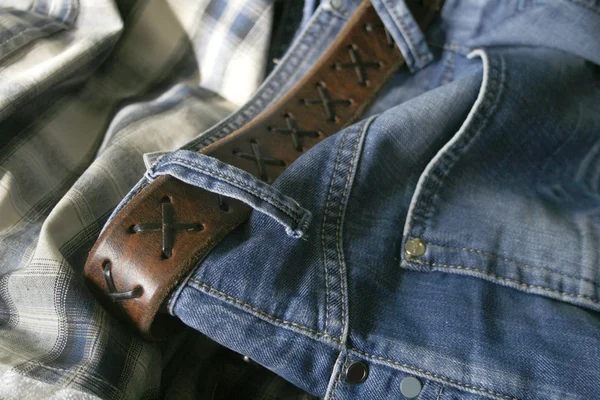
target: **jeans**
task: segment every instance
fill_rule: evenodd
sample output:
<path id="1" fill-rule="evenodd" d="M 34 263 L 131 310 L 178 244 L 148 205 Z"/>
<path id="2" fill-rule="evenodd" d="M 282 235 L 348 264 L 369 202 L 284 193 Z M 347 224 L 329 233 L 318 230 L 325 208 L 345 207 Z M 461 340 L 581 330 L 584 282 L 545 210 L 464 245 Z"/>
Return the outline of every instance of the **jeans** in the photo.
<path id="1" fill-rule="evenodd" d="M 424 34 L 405 13 L 404 2 L 372 1 L 408 61 L 409 68 L 396 74 L 362 121 L 333 135 L 302 156 L 269 187 L 245 172 L 193 151 L 225 135 L 269 105 L 265 98 L 277 99 L 301 76 L 335 35 L 356 4 L 346 1 L 341 8 L 323 2 L 280 65 L 241 111 L 179 151 L 155 158 L 138 190 L 159 175 L 168 174 L 194 185 L 241 200 L 255 208 L 249 220 L 219 243 L 169 299 L 168 310 L 183 322 L 227 347 L 244 354 L 312 394 L 325 398 L 396 399 L 600 399 L 600 288 L 600 215 L 600 10 L 597 3 L 582 1 L 446 1 L 440 19 Z M 349 366 L 363 367 L 367 378 L 353 385 L 346 376 Z M 316 42 L 309 52 L 304 41 L 312 34 Z M 254 189 L 251 194 L 235 182 Z"/>

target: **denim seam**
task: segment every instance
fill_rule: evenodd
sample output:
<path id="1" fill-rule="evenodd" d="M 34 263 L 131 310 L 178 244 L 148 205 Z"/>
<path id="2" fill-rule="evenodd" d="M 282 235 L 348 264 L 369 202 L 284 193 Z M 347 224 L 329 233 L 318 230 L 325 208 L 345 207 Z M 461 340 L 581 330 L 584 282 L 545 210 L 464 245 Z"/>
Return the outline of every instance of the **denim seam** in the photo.
<path id="1" fill-rule="evenodd" d="M 410 31 L 406 26 L 401 16 L 397 12 L 394 7 L 390 4 L 388 0 L 383 0 L 386 4 L 388 9 L 391 13 L 393 18 L 401 27 L 405 37 L 411 48 L 411 52 L 413 55 L 417 55 L 419 60 L 424 64 L 427 60 L 427 56 L 419 54 L 418 48 L 415 44 Z"/>
<path id="2" fill-rule="evenodd" d="M 303 325 L 288 321 L 282 319 L 271 315 L 265 311 L 248 304 L 236 298 L 214 288 L 198 280 L 191 278 L 190 284 L 202 291 L 210 295 L 211 293 L 221 298 L 228 303 L 232 302 L 252 311 L 264 318 L 280 324 L 292 326 L 301 331 L 304 331 L 314 336 L 326 338 L 336 343 L 340 344 L 339 339 L 330 335 L 314 330 Z M 465 383 L 437 374 L 428 371 L 411 365 L 372 354 L 362 351 L 356 348 L 349 348 L 348 350 L 352 351 L 364 356 L 407 368 L 408 369 L 419 372 L 427 376 L 433 377 L 450 383 L 511 400 L 519 400 L 518 398 L 506 395 L 473 385 Z M 343 371 L 343 367 L 340 371 L 340 377 Z"/>
<path id="3" fill-rule="evenodd" d="M 518 285 L 519 286 L 524 288 L 537 289 L 553 293 L 558 295 L 584 299 L 596 304 L 600 304 L 600 301 L 588 296 L 555 290 L 544 286 L 527 284 L 517 280 L 500 276 L 481 269 L 458 265 L 454 265 L 439 263 L 432 261 L 428 262 L 419 260 L 411 259 L 410 262 L 423 265 L 429 265 L 434 267 L 461 270 L 470 270 L 475 271 L 498 281 L 503 281 Z"/>
<path id="4" fill-rule="evenodd" d="M 430 180 L 424 195 L 428 200 L 424 205 L 424 219 L 428 219 L 434 211 L 433 210 L 435 198 L 443 186 L 442 179 L 447 177 L 460 156 L 475 139 L 477 135 L 481 132 L 486 125 L 489 119 L 495 111 L 496 105 L 499 103 L 501 90 L 495 91 L 492 88 L 498 76 L 492 76 L 491 70 L 495 70 L 496 66 L 490 65 L 490 85 L 487 98 L 494 97 L 494 101 L 490 105 L 485 116 L 481 114 L 479 120 L 472 125 L 472 131 L 470 137 L 464 137 L 463 143 L 458 143 L 447 153 L 444 161 L 447 165 L 438 165 L 438 179 Z"/>
<path id="5" fill-rule="evenodd" d="M 343 271 L 342 262 L 340 257 L 339 242 L 340 218 L 341 209 L 343 206 L 343 193 L 342 197 L 339 202 L 338 215 L 336 219 L 336 252 L 339 269 L 339 276 L 340 280 L 339 284 L 340 288 L 341 312 L 341 321 L 340 319 L 341 327 L 340 338 L 342 338 L 343 334 L 345 319 L 344 291 L 342 282 L 343 278 Z M 347 133 L 344 133 L 344 141 L 340 142 L 340 147 L 341 151 L 344 148 L 345 140 Z M 334 179 L 332 179 L 332 187 L 333 185 Z"/>
<path id="6" fill-rule="evenodd" d="M 358 129 L 350 163 L 347 169 L 346 180 L 340 203 L 336 225 L 336 247 L 338 258 L 340 278 L 340 285 L 342 313 L 342 317 L 341 321 L 342 327 L 342 333 L 345 329 L 346 319 L 346 307 L 347 295 L 344 270 L 345 270 L 345 263 L 341 248 L 341 242 L 340 233 L 342 229 L 343 218 L 342 217 L 346 208 L 347 201 L 348 190 L 355 166 L 359 144 L 364 135 L 365 131 L 375 117 L 371 117 L 362 124 Z"/>
<path id="7" fill-rule="evenodd" d="M 334 400 L 336 391 L 341 380 L 341 375 L 342 377 L 343 372 L 346 368 L 346 366 L 348 362 L 349 357 L 349 353 L 346 353 L 342 366 L 338 372 L 338 374 L 336 382 L 332 390 L 331 397 L 330 395 L 329 400 Z"/>
<path id="8" fill-rule="evenodd" d="M 335 163 L 327 198 L 324 209 L 325 210 L 323 216 L 321 234 L 321 239 L 323 255 L 323 261 L 325 274 L 326 290 L 326 309 L 325 332 L 327 333 L 328 329 L 329 311 L 329 287 L 328 280 L 329 280 L 327 256 L 327 245 L 325 239 L 326 235 L 325 230 L 328 215 L 329 205 L 332 197 L 334 184 L 336 182 L 336 178 L 338 174 L 338 170 L 341 163 L 341 155 L 347 135 L 344 133 L 341 138 L 340 143 L 337 150 Z M 341 334 L 340 336 L 340 342 L 341 340 Z"/>
<path id="9" fill-rule="evenodd" d="M 343 19 L 348 19 L 350 15 L 349 15 L 347 11 L 344 11 L 345 5 L 347 5 L 347 1 L 344 0 L 344 4 L 342 4 L 342 6 L 338 8 L 336 8 L 331 5 L 331 1 L 328 2 L 329 7 L 329 11 L 333 13 L 331 14 L 336 14 Z"/>
<path id="10" fill-rule="evenodd" d="M 500 67 L 489 61 L 489 71 L 487 75 L 488 79 L 487 87 L 483 88 L 486 92 L 480 105 L 481 109 L 473 115 L 473 120 L 467 132 L 450 148 L 446 151 L 438 161 L 438 164 L 433 168 L 420 196 L 421 204 L 415 208 L 410 226 L 407 232 L 410 233 L 416 225 L 421 225 L 421 230 L 424 230 L 424 221 L 428 219 L 433 212 L 434 199 L 439 192 L 442 186 L 442 180 L 448 176 L 452 168 L 460 157 L 461 153 L 468 147 L 483 130 L 490 119 L 495 113 L 503 91 L 505 69 L 503 56 L 499 55 Z"/>
<path id="11" fill-rule="evenodd" d="M 461 250 L 486 256 L 497 260 L 511 263 L 528 268 L 540 269 L 545 271 L 565 277 L 578 280 L 582 280 L 597 286 L 597 282 L 587 278 L 575 276 L 559 272 L 546 267 L 542 267 L 528 264 L 512 260 L 507 258 L 503 258 L 494 254 L 490 253 L 480 250 L 463 247 L 457 247 L 447 246 L 427 241 L 426 244 L 430 244 L 437 247 L 447 248 L 448 249 Z"/>
<path id="12" fill-rule="evenodd" d="M 325 332 L 328 333 L 328 328 L 330 301 L 330 288 L 329 281 L 327 249 L 326 236 L 325 230 L 327 225 L 328 216 L 333 217 L 330 213 L 329 208 L 334 190 L 334 184 L 343 178 L 337 176 L 342 174 L 340 171 L 340 166 L 342 162 L 341 157 L 343 151 L 345 147 L 346 140 L 349 134 L 349 130 L 344 130 L 337 150 L 335 163 L 326 201 L 325 203 L 322 223 L 321 228 L 321 241 L 323 256 L 323 260 L 325 279 L 326 303 Z M 358 128 L 357 139 L 354 148 L 351 162 L 348 166 L 348 171 L 346 181 L 336 218 L 336 224 L 335 228 L 336 232 L 336 253 L 339 266 L 340 276 L 341 318 L 342 331 L 339 338 L 341 342 L 343 334 L 345 321 L 345 302 L 344 300 L 345 286 L 342 281 L 344 276 L 343 271 L 343 262 L 340 254 L 339 237 L 341 226 L 341 215 L 344 209 L 344 199 L 349 182 L 350 172 L 355 161 L 356 152 L 363 128 L 366 122 L 364 122 Z"/>
<path id="13" fill-rule="evenodd" d="M 130 200 L 142 190 L 148 186 L 149 184 L 149 182 L 148 182 L 141 185 L 140 186 L 137 190 L 132 193 L 131 198 Z"/>
<path id="14" fill-rule="evenodd" d="M 338 338 L 316 330 L 307 327 L 303 325 L 276 317 L 263 310 L 253 306 L 224 292 L 218 290 L 196 279 L 191 278 L 189 283 L 198 289 L 208 294 L 213 294 L 225 301 L 230 303 L 232 302 L 241 306 L 267 319 L 279 324 L 288 325 L 317 337 L 321 337 L 329 339 L 337 343 L 341 343 Z"/>
<path id="15" fill-rule="evenodd" d="M 487 389 L 452 379 L 442 375 L 438 374 L 404 363 L 362 351 L 356 348 L 350 348 L 349 350 L 366 357 L 379 360 L 384 362 L 403 367 L 412 371 L 420 373 L 431 378 L 431 377 L 449 383 L 492 395 L 510 400 L 519 400 L 518 398 L 500 393 Z"/>
<path id="16" fill-rule="evenodd" d="M 321 242 L 323 254 L 323 261 L 325 280 L 325 293 L 326 291 L 325 306 L 326 311 L 325 314 L 325 325 L 324 332 L 328 333 L 329 309 L 329 284 L 328 266 L 326 250 L 327 246 L 325 240 L 326 235 L 325 230 L 327 218 L 327 212 L 332 195 L 333 190 L 333 186 L 340 162 L 340 156 L 343 142 L 345 141 L 345 134 L 341 139 L 341 143 L 337 150 L 335 163 L 326 202 L 325 204 L 323 218 L 321 225 Z"/>
<path id="17" fill-rule="evenodd" d="M 261 199 L 288 215 L 297 225 L 302 218 L 294 215 L 295 211 L 282 204 L 277 204 L 272 201 L 267 193 L 262 193 L 255 189 L 233 178 L 231 178 L 218 172 L 207 169 L 199 164 L 193 163 L 183 159 L 178 158 L 174 158 L 165 162 L 166 163 L 181 163 L 202 171 L 211 176 L 216 176 L 219 180 L 228 182 L 239 185 L 242 189 L 251 194 L 254 194 Z M 211 191 L 206 189 L 204 190 Z"/>

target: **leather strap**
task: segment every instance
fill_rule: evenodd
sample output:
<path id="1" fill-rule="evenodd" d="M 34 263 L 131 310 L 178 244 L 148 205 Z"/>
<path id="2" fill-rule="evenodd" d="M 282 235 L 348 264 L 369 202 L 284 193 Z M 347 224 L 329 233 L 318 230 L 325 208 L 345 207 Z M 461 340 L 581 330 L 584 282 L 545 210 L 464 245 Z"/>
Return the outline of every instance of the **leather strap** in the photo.
<path id="1" fill-rule="evenodd" d="M 226 198 L 163 175 L 140 191 L 115 217 L 105 229 L 90 252 L 84 271 L 86 281 L 93 292 L 107 308 L 131 323 L 148 339 L 162 339 L 178 328 L 178 320 L 158 311 L 167 296 L 191 269 L 226 235 L 248 218 L 251 208 L 239 201 Z M 405 61 L 370 3 L 364 0 L 324 54 L 294 88 L 269 109 L 237 131 L 199 151 L 256 175 L 261 180 L 270 183 L 301 155 L 322 140 L 359 119 L 362 114 L 391 76 Z M 431 20 L 437 10 L 421 1 L 411 3 L 413 14 L 423 29 Z"/>

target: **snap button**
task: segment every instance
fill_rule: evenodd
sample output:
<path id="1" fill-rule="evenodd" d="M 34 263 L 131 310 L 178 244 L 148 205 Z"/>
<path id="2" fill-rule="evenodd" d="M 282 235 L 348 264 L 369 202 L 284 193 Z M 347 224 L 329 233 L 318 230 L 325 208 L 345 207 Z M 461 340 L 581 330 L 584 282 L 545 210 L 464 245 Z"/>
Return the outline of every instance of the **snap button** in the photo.
<path id="1" fill-rule="evenodd" d="M 349 383 L 353 384 L 357 384 L 365 381 L 368 375 L 368 367 L 364 363 L 360 362 L 354 362 L 346 369 L 345 374 L 346 379 Z"/>
<path id="2" fill-rule="evenodd" d="M 425 252 L 426 248 L 424 243 L 421 239 L 417 238 L 412 238 L 407 241 L 405 245 L 405 252 L 407 256 L 412 257 L 418 257 L 422 256 Z"/>
<path id="3" fill-rule="evenodd" d="M 401 392 L 406 398 L 411 399 L 417 397 L 421 391 L 422 387 L 421 382 L 417 378 L 413 377 L 405 377 L 401 382 L 400 386 Z"/>

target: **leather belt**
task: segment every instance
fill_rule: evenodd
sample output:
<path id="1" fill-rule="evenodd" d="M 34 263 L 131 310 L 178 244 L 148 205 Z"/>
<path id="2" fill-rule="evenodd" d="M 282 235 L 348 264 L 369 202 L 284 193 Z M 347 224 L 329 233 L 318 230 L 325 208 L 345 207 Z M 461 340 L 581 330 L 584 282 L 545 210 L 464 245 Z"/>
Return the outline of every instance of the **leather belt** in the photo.
<path id="1" fill-rule="evenodd" d="M 93 292 L 107 308 L 131 323 L 148 339 L 162 339 L 178 328 L 177 319 L 158 311 L 168 295 L 190 270 L 226 235 L 248 218 L 251 208 L 240 201 L 226 198 L 167 176 L 161 176 L 134 196 L 106 227 L 90 252 L 84 271 L 86 281 Z M 254 174 L 269 184 L 301 155 L 322 140 L 359 119 L 362 114 L 391 76 L 405 61 L 370 3 L 364 0 L 323 55 L 293 89 L 269 109 L 237 131 L 200 150 L 200 152 Z M 422 29 L 429 24 L 439 9 L 439 2 L 418 1 L 409 3 L 412 12 Z"/>

